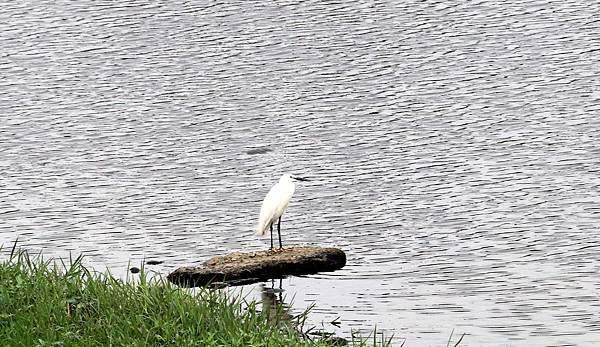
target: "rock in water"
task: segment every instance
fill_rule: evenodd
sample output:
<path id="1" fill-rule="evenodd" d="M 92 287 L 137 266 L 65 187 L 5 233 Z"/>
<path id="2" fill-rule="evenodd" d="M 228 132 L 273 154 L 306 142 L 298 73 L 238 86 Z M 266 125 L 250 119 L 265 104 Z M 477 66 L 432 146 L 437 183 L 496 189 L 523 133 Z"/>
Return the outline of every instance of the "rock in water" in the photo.
<path id="1" fill-rule="evenodd" d="M 230 285 L 238 285 L 254 283 L 276 278 L 281 278 L 291 275 L 304 275 L 341 269 L 346 264 L 346 255 L 342 250 L 335 248 L 307 247 L 292 247 L 287 248 L 245 253 L 238 252 L 223 256 L 214 257 L 205 262 L 202 267 L 185 267 L 179 268 L 167 276 L 168 280 L 178 285 L 188 287 L 198 287 L 220 282 Z"/>

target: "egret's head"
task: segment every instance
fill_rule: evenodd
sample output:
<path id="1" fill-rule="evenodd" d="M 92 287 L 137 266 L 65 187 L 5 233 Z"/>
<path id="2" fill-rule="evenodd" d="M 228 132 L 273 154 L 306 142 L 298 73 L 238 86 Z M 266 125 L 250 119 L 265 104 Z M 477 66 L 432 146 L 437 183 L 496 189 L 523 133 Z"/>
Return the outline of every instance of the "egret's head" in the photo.
<path id="1" fill-rule="evenodd" d="M 279 181 L 282 182 L 291 182 L 292 180 L 292 175 L 288 173 L 286 173 L 282 175 Z"/>

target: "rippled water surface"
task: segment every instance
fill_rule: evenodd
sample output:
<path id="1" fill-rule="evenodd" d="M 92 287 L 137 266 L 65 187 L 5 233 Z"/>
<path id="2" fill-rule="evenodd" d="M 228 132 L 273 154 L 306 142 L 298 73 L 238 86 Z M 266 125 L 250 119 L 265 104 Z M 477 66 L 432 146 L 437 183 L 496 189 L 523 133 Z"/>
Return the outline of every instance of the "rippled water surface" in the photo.
<path id="1" fill-rule="evenodd" d="M 0 20 L 0 241 L 9 246 L 18 237 L 22 246 L 53 256 L 84 252 L 91 266 L 124 275 L 129 261 L 136 265 L 146 258 L 166 261 L 151 268 L 164 273 L 229 251 L 265 249 L 268 241 L 252 234 L 262 197 L 284 171 L 313 179 L 299 185 L 283 222 L 284 244 L 336 245 L 348 253 L 348 265 L 339 272 L 283 280 L 284 296 L 296 312 L 315 302 L 311 322 L 346 335 L 352 329 L 378 327 L 410 345 L 446 345 L 449 336 L 467 333 L 461 345 L 592 345 L 600 342 L 600 166 L 600 3 L 593 1 L 480 1 L 471 2 L 433 1 L 264 2 L 112 3 L 49 1 L 3 2 Z M 261 285 L 246 287 L 260 297 Z M 340 329 L 327 323 L 340 316 Z"/>

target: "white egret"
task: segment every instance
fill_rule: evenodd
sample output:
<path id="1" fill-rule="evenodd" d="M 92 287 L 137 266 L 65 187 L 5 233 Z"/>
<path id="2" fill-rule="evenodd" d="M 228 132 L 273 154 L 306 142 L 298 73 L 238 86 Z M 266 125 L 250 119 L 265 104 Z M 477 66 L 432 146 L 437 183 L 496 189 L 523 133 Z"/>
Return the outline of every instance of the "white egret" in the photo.
<path id="1" fill-rule="evenodd" d="M 292 180 L 307 181 L 307 179 L 293 176 L 289 174 L 284 174 L 274 186 L 269 191 L 264 199 L 261 207 L 259 220 L 256 231 L 258 235 L 264 235 L 268 229 L 270 229 L 271 237 L 271 249 L 273 249 L 273 225 L 277 220 L 277 228 L 279 239 L 279 248 L 282 248 L 280 228 L 281 221 L 281 217 L 285 211 L 295 190 L 295 184 Z"/>

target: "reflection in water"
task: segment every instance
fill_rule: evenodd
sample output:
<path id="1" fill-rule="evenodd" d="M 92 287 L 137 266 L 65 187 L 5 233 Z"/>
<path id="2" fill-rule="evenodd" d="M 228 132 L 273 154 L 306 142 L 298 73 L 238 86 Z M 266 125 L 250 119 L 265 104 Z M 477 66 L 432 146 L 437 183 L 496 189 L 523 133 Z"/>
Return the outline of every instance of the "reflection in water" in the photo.
<path id="1" fill-rule="evenodd" d="M 275 287 L 276 280 L 272 279 L 269 286 L 264 283 L 260 283 L 259 285 L 261 296 L 262 312 L 268 312 L 269 321 L 277 323 L 284 322 L 291 323 L 294 317 L 291 313 L 291 306 L 285 303 L 283 298 L 282 279 L 278 279 L 278 287 Z"/>
<path id="2" fill-rule="evenodd" d="M 272 279 L 269 286 L 265 283 L 261 283 L 257 286 L 260 290 L 262 308 L 262 312 L 266 312 L 271 323 L 276 326 L 288 328 L 301 335 L 304 339 L 311 340 L 319 340 L 326 341 L 333 345 L 343 345 L 347 344 L 347 340 L 341 337 L 336 336 L 336 332 L 326 330 L 323 321 L 320 327 L 314 326 L 306 326 L 305 324 L 313 306 L 310 306 L 302 312 L 296 315 L 292 314 L 292 305 L 285 302 L 285 296 L 282 294 L 286 291 L 282 287 L 282 279 L 276 280 Z M 339 317 L 330 323 L 337 328 L 340 326 Z"/>

